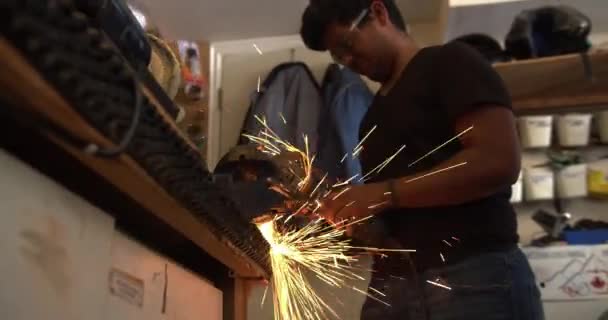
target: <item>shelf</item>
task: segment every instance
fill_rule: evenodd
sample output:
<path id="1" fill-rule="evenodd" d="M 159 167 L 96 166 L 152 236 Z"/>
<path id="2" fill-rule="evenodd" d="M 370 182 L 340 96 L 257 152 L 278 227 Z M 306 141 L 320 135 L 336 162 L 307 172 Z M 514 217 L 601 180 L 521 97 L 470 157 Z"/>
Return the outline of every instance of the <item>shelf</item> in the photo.
<path id="1" fill-rule="evenodd" d="M 133 200 L 147 212 L 150 220 L 158 219 L 178 232 L 208 254 L 232 270 L 237 276 L 251 278 L 268 277 L 266 269 L 218 231 L 216 227 L 206 223 L 173 196 L 131 155 L 126 153 L 116 158 L 106 158 L 91 156 L 67 143 L 52 131 L 42 131 L 47 139 L 44 143 L 57 145 L 68 155 L 78 161 L 92 173 L 109 183 L 126 196 Z M 105 148 L 116 146 L 78 113 L 75 109 L 49 81 L 36 69 L 7 41 L 0 39 L 0 57 L 6 62 L 0 72 L 0 97 L 15 107 L 14 112 L 33 119 L 39 119 L 75 136 L 85 141 L 89 141 Z M 173 131 L 179 133 L 177 128 L 151 91 L 144 89 L 144 93 L 149 100 L 154 110 Z M 139 223 L 146 223 L 145 216 Z M 189 149 L 182 152 L 187 155 Z"/>
<path id="2" fill-rule="evenodd" d="M 592 72 L 592 79 L 586 75 L 582 56 L 577 54 L 496 64 L 494 66 L 505 82 L 512 96 L 514 109 L 517 114 L 531 114 L 565 112 L 583 112 L 597 110 L 601 108 L 608 108 L 608 51 L 597 51 L 589 54 Z"/>

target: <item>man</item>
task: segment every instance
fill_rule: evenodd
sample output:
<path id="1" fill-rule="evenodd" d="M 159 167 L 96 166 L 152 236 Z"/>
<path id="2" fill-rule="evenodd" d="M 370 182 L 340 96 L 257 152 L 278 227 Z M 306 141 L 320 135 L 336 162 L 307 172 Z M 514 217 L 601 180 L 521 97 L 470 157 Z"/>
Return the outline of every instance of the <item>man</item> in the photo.
<path id="1" fill-rule="evenodd" d="M 544 318 L 538 290 L 528 262 L 516 244 L 518 239 L 515 213 L 509 202 L 511 185 L 517 178 L 520 167 L 520 153 L 510 98 L 499 76 L 473 49 L 459 43 L 419 49 L 407 33 L 403 20 L 393 0 L 312 0 L 304 13 L 301 34 L 306 45 L 313 50 L 329 51 L 336 61 L 383 85 L 364 119 L 359 133 L 362 138 L 370 132 L 360 156 L 364 173 L 373 171 L 391 155 L 398 154 L 387 166 L 371 175 L 364 185 L 354 186 L 339 197 L 327 197 L 323 205 L 323 216 L 335 223 L 373 214 L 388 228 L 388 236 L 402 247 L 418 250 L 410 259 L 376 259 L 369 294 L 392 305 L 388 307 L 372 298 L 365 302 L 361 319 L 460 319 L 464 320 L 515 319 L 535 320 Z M 435 152 L 429 153 L 460 133 L 465 133 Z"/>

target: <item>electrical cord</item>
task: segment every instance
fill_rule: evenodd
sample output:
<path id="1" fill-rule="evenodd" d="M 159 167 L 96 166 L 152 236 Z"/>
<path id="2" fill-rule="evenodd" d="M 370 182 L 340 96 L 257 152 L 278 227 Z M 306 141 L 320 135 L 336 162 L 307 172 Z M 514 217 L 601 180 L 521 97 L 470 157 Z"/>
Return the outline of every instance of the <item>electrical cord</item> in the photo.
<path id="1" fill-rule="evenodd" d="M 139 124 L 143 107 L 143 94 L 138 82 L 137 76 L 133 75 L 133 82 L 135 97 L 135 105 L 130 125 L 121 141 L 116 147 L 103 149 L 99 145 L 92 143 L 88 143 L 83 149 L 84 152 L 91 155 L 107 158 L 111 158 L 119 156 L 126 150 L 133 139 L 138 125 Z"/>
<path id="2" fill-rule="evenodd" d="M 114 158 L 124 153 L 132 141 L 140 121 L 143 108 L 143 94 L 138 82 L 137 78 L 134 74 L 133 82 L 135 93 L 135 104 L 131 121 L 129 127 L 121 140 L 116 147 L 108 148 L 103 148 L 97 144 L 85 140 L 75 135 L 71 132 L 38 114 L 36 114 L 32 111 L 25 111 L 26 115 L 23 109 L 12 113 L 7 109 L 0 113 L 6 116 L 10 116 L 15 119 L 33 128 L 37 128 L 51 133 L 62 141 L 76 149 L 81 150 L 86 154 L 103 158 Z"/>

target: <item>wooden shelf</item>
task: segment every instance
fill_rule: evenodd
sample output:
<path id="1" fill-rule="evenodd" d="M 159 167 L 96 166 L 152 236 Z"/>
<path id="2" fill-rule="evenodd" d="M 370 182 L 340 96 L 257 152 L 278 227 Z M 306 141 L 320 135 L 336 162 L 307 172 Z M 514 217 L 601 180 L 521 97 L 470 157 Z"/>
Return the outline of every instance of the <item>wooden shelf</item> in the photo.
<path id="1" fill-rule="evenodd" d="M 101 177 L 133 200 L 150 213 L 179 232 L 210 255 L 235 272 L 237 276 L 249 278 L 268 277 L 265 271 L 245 254 L 226 239 L 217 236 L 211 231 L 211 227 L 202 222 L 170 195 L 156 182 L 129 156 L 125 154 L 115 159 L 107 159 L 90 156 L 66 143 L 51 132 L 47 132 L 46 137 L 49 143 L 54 143 L 94 173 Z M 106 148 L 115 146 L 94 128 L 89 125 L 69 104 L 12 46 L 0 38 L 0 56 L 3 61 L 8 61 L 0 71 L 0 96 L 6 101 L 28 113 L 36 115 L 81 138 Z M 143 90 L 159 113 L 164 117 L 169 117 L 149 92 Z"/>
<path id="2" fill-rule="evenodd" d="M 512 95 L 515 112 L 519 114 L 529 114 L 589 111 L 601 108 L 608 108 L 608 51 L 599 51 L 588 54 L 591 65 L 592 75 L 590 79 L 586 74 L 582 56 L 577 54 L 496 64 L 495 69 L 501 75 Z"/>

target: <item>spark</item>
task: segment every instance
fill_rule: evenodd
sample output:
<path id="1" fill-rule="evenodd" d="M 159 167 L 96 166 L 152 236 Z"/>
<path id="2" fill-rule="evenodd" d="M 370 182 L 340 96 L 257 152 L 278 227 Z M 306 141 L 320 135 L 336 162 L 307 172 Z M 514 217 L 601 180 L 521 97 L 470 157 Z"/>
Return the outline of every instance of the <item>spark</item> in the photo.
<path id="1" fill-rule="evenodd" d="M 385 192 L 384 194 L 385 196 L 389 196 L 392 195 L 392 192 Z"/>
<path id="2" fill-rule="evenodd" d="M 350 187 L 343 189 L 343 190 L 331 199 L 334 201 L 336 200 L 345 193 L 349 191 L 352 188 Z"/>
<path id="3" fill-rule="evenodd" d="M 410 179 L 406 181 L 405 182 L 405 183 L 409 183 L 423 179 L 432 176 L 451 170 L 455 169 L 457 168 L 468 164 L 467 162 L 464 162 L 445 168 L 434 171 L 421 176 Z"/>
<path id="4" fill-rule="evenodd" d="M 327 172 L 315 187 L 311 193 L 310 192 L 311 197 L 318 191 L 320 187 L 327 178 L 328 176 Z"/>
<path id="5" fill-rule="evenodd" d="M 379 299 L 370 295 L 366 292 L 353 286 L 352 289 L 355 290 L 355 291 L 365 295 L 374 300 L 387 306 L 387 307 L 391 307 L 391 305 L 386 302 Z"/>
<path id="6" fill-rule="evenodd" d="M 436 286 L 439 287 L 449 290 L 452 290 L 452 288 L 447 286 L 433 281 L 427 280 L 426 282 L 428 283 Z"/>
<path id="7" fill-rule="evenodd" d="M 362 146 L 359 147 L 353 150 L 353 154 L 352 157 L 355 158 L 359 155 L 362 150 L 363 152 L 364 147 Z"/>
<path id="8" fill-rule="evenodd" d="M 345 181 L 341 183 L 338 183 L 332 186 L 332 188 L 335 188 L 347 185 L 349 184 L 359 176 L 359 174 L 355 174 L 355 175 L 351 177 Z"/>
<path id="9" fill-rule="evenodd" d="M 386 297 L 386 294 L 383 293 L 376 289 L 372 287 L 369 287 L 369 289 L 384 297 Z"/>
<path id="10" fill-rule="evenodd" d="M 343 157 L 340 162 L 341 164 L 344 163 L 344 162 L 347 158 L 348 157 L 348 153 L 346 153 Z"/>
<path id="11" fill-rule="evenodd" d="M 257 46 L 258 45 L 254 43 L 253 46 L 257 52 L 261 55 L 263 55 L 263 53 L 261 49 Z"/>
<path id="12" fill-rule="evenodd" d="M 373 209 L 371 210 L 379 208 L 390 203 L 390 201 L 385 201 L 383 202 L 369 206 L 368 209 Z"/>
<path id="13" fill-rule="evenodd" d="M 266 286 L 266 287 L 263 294 L 261 302 L 261 305 L 259 306 L 263 307 L 264 306 L 268 291 L 269 287 L 270 286 Z"/>
<path id="14" fill-rule="evenodd" d="M 408 167 L 411 167 L 418 163 L 429 156 L 436 152 L 450 143 L 455 140 L 459 138 L 470 131 L 474 129 L 474 126 L 472 126 L 458 134 L 444 143 L 434 149 L 420 158 L 413 162 L 408 165 Z"/>
<path id="15" fill-rule="evenodd" d="M 356 150 L 361 148 L 365 142 L 373 132 L 377 129 L 377 125 L 375 125 L 371 130 L 366 133 L 366 134 L 361 140 L 358 144 L 353 150 Z M 355 156 L 353 153 L 353 157 Z"/>
<path id="16" fill-rule="evenodd" d="M 462 241 L 458 238 L 453 236 L 451 237 L 454 241 L 455 240 L 459 242 Z"/>
<path id="17" fill-rule="evenodd" d="M 279 115 L 285 125 L 287 125 L 287 121 L 283 114 L 281 113 L 283 112 L 279 112 Z"/>
<path id="18" fill-rule="evenodd" d="M 355 204 L 356 202 L 357 201 L 353 201 L 349 203 L 344 207 L 349 207 Z"/>
<path id="19" fill-rule="evenodd" d="M 257 83 L 257 93 L 260 93 L 261 91 L 261 76 L 258 76 Z"/>
<path id="20" fill-rule="evenodd" d="M 402 147 L 398 149 L 398 151 L 381 163 L 376 167 L 370 171 L 360 179 L 358 180 L 361 181 L 366 181 L 371 175 L 380 173 L 385 167 L 389 164 L 404 150 L 406 146 L 404 144 Z"/>
<path id="21" fill-rule="evenodd" d="M 446 261 L 443 254 L 441 253 L 440 252 L 440 256 L 443 263 L 447 262 Z"/>
<path id="22" fill-rule="evenodd" d="M 453 245 L 449 242 L 445 240 L 442 240 L 444 243 L 450 247 L 453 247 Z"/>

